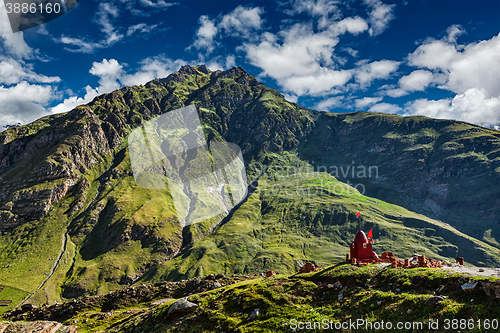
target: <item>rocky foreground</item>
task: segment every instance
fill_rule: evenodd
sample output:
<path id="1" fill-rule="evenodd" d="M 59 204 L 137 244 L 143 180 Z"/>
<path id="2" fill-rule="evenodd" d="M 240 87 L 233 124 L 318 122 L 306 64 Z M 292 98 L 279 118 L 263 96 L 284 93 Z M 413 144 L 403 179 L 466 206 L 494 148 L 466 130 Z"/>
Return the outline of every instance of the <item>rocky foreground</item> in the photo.
<path id="1" fill-rule="evenodd" d="M 444 329 L 446 322 L 455 319 L 469 321 L 469 325 L 475 325 L 474 332 L 491 332 L 492 325 L 498 324 L 500 310 L 497 305 L 500 295 L 500 279 L 492 277 L 479 277 L 452 272 L 438 268 L 392 268 L 384 264 L 357 266 L 342 263 L 316 271 L 288 276 L 280 275 L 214 275 L 177 282 L 166 282 L 133 286 L 101 296 L 82 297 L 65 303 L 40 307 L 28 306 L 7 313 L 4 318 L 11 321 L 38 321 L 47 320 L 61 326 L 45 332 L 149 332 L 293 332 L 298 322 L 322 322 L 341 323 L 360 319 L 373 322 L 382 320 L 396 324 L 401 321 L 422 323 L 422 332 L 434 332 L 428 328 L 431 322 L 439 321 L 439 329 Z M 351 328 L 344 332 L 363 332 L 364 327 Z M 36 332 L 27 330 L 15 332 Z"/>

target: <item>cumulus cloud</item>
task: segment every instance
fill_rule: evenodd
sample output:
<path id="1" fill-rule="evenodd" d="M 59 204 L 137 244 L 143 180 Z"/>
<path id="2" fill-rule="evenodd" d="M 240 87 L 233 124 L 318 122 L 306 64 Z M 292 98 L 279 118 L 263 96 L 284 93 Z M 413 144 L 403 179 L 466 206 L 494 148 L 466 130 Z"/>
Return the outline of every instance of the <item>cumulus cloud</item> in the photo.
<path id="1" fill-rule="evenodd" d="M 402 109 L 401 107 L 395 104 L 387 103 L 378 103 L 369 108 L 368 112 L 374 112 L 393 113 L 398 113 L 403 110 Z"/>
<path id="2" fill-rule="evenodd" d="M 123 65 L 119 64 L 117 60 L 113 59 L 109 60 L 105 59 L 104 58 L 102 62 L 94 62 L 92 67 L 89 72 L 90 73 L 100 78 L 99 81 L 100 86 L 97 90 L 101 93 L 107 93 L 120 88 L 120 84 L 117 79 L 122 75 Z"/>
<path id="3" fill-rule="evenodd" d="M 262 29 L 264 21 L 261 16 L 264 12 L 263 8 L 257 7 L 251 8 L 247 8 L 240 5 L 233 10 L 229 13 L 223 16 L 221 21 L 219 24 L 219 28 L 224 30 L 227 35 L 239 37 L 250 38 L 251 34 Z"/>
<path id="4" fill-rule="evenodd" d="M 3 0 L 0 0 L 0 50 L 3 55 L 13 57 L 18 59 L 27 58 L 32 58 L 35 52 L 32 48 L 28 46 L 24 39 L 23 32 L 13 33 L 9 21 Z"/>
<path id="5" fill-rule="evenodd" d="M 363 0 L 369 9 L 369 18 L 368 20 L 370 24 L 369 35 L 379 35 L 389 27 L 389 23 L 396 17 L 393 12 L 395 5 L 390 5 L 386 4 L 379 0 Z"/>
<path id="6" fill-rule="evenodd" d="M 329 30 L 333 32 L 334 35 L 340 35 L 344 34 L 348 32 L 351 34 L 356 35 L 365 31 L 368 30 L 368 25 L 365 20 L 358 16 L 354 17 L 349 17 L 337 22 L 333 23 L 329 26 Z"/>
<path id="7" fill-rule="evenodd" d="M 428 69 L 445 76 L 444 82 L 441 88 L 450 90 L 456 93 L 460 94 L 471 88 L 482 88 L 491 96 L 498 96 L 500 93 L 500 80 L 498 80 L 500 73 L 500 34 L 490 39 L 464 45 L 458 45 L 455 38 L 463 32 L 458 26 L 453 26 L 447 29 L 448 35 L 440 40 L 429 39 L 417 48 L 414 52 L 409 55 L 408 59 L 409 65 Z"/>
<path id="8" fill-rule="evenodd" d="M 433 80 L 434 76 L 432 72 L 424 70 L 416 70 L 409 74 L 400 78 L 399 83 L 400 87 L 408 91 L 422 91 L 429 86 L 429 85 Z"/>
<path id="9" fill-rule="evenodd" d="M 26 124 L 48 114 L 44 108 L 56 97 L 57 89 L 51 85 L 60 82 L 60 77 L 51 77 L 35 72 L 34 67 L 34 62 L 41 59 L 38 50 L 32 48 L 25 42 L 23 32 L 13 33 L 9 23 L 8 17 L 4 5 L 3 0 L 0 0 L 0 132 L 6 129 L 6 125 Z"/>
<path id="10" fill-rule="evenodd" d="M 195 39 L 194 43 L 189 47 L 193 47 L 199 50 L 204 50 L 207 56 L 208 55 L 213 52 L 216 46 L 215 38 L 219 30 L 214 20 L 212 20 L 206 15 L 202 15 L 199 19 L 200 26 L 197 31 L 195 35 Z"/>
<path id="11" fill-rule="evenodd" d="M 52 114 L 60 113 L 69 111 L 73 109 L 77 106 L 85 104 L 91 102 L 95 97 L 99 95 L 98 90 L 86 85 L 85 89 L 85 93 L 84 97 L 72 96 L 66 99 L 61 103 L 49 109 Z"/>
<path id="12" fill-rule="evenodd" d="M 328 32 L 314 33 L 311 24 L 295 24 L 288 29 L 280 31 L 279 36 L 269 33 L 264 33 L 261 42 L 257 44 L 245 43 L 243 48 L 250 63 L 262 69 L 263 75 L 274 78 L 287 91 L 299 96 L 307 94 L 316 94 L 330 91 L 333 87 L 345 84 L 353 76 L 349 70 L 337 70 L 330 68 L 334 63 L 332 58 L 334 49 L 338 42 L 338 38 L 333 38 Z"/>
<path id="13" fill-rule="evenodd" d="M 298 101 L 298 96 L 294 95 L 286 94 L 284 94 L 284 98 L 288 101 L 292 102 L 293 103 L 297 103 Z"/>
<path id="14" fill-rule="evenodd" d="M 363 109 L 371 105 L 375 104 L 379 102 L 384 98 L 382 97 L 363 97 L 365 98 L 357 99 L 355 101 L 355 107 L 359 109 Z"/>
<path id="15" fill-rule="evenodd" d="M 49 77 L 37 73 L 32 70 L 32 66 L 28 65 L 21 60 L 17 60 L 10 58 L 0 56 L 0 84 L 5 84 L 10 85 L 18 83 L 24 80 L 32 82 L 45 83 L 53 83 L 61 81 L 59 77 Z"/>
<path id="16" fill-rule="evenodd" d="M 358 62 L 358 66 L 355 71 L 355 78 L 358 83 L 362 86 L 367 86 L 371 84 L 374 80 L 379 79 L 385 79 L 389 78 L 391 74 L 395 72 L 398 68 L 400 64 L 399 61 L 385 60 L 370 62 L 365 60 Z"/>
<path id="17" fill-rule="evenodd" d="M 488 127 L 498 126 L 500 123 L 500 97 L 488 97 L 486 90 L 479 88 L 471 88 L 461 94 L 457 94 L 454 98 L 436 100 L 420 99 L 409 102 L 405 106 L 404 111 L 406 115 L 422 115 L 442 119 L 451 119 L 460 120 Z"/>
<path id="18" fill-rule="evenodd" d="M 43 86 L 31 84 L 24 81 L 17 84 L 11 87 L 6 87 L 0 86 L 0 132 L 6 129 L 6 125 L 14 125 L 19 123 L 24 124 L 29 123 L 41 117 L 48 115 L 46 111 L 45 107 L 52 99 L 54 95 L 53 87 L 49 86 Z"/>
<path id="19" fill-rule="evenodd" d="M 229 36 L 247 39 L 254 39 L 255 33 L 259 31 L 263 28 L 264 20 L 261 16 L 265 11 L 260 7 L 245 7 L 240 5 L 230 12 L 217 18 L 213 19 L 206 15 L 199 16 L 199 26 L 196 32 L 193 44 L 188 47 L 188 49 L 196 49 L 203 52 L 199 57 L 202 59 L 213 52 L 219 44 L 216 39 Z"/>
<path id="20" fill-rule="evenodd" d="M 440 88 L 457 93 L 454 98 L 435 100 L 421 99 L 408 103 L 405 107 L 406 114 L 422 114 L 430 117 L 456 119 L 490 127 L 498 125 L 500 121 L 500 110 L 498 103 L 500 96 L 500 41 L 500 34 L 490 39 L 461 45 L 457 42 L 457 38 L 466 32 L 459 26 L 454 25 L 447 28 L 447 34 L 440 40 L 430 38 L 426 40 L 413 52 L 408 56 L 408 63 L 412 66 L 423 68 L 400 79 L 401 90 L 422 90 L 429 85 L 436 85 Z"/>
<path id="21" fill-rule="evenodd" d="M 324 100 L 320 102 L 315 105 L 314 109 L 321 111 L 330 111 L 332 108 L 341 106 L 344 98 L 343 96 L 336 96 Z"/>
<path id="22" fill-rule="evenodd" d="M 222 56 L 218 56 L 211 58 L 211 60 L 206 64 L 209 69 L 213 71 L 219 70 L 223 70 L 235 67 L 236 65 L 236 58 L 234 55 L 228 54 L 230 55 Z"/>

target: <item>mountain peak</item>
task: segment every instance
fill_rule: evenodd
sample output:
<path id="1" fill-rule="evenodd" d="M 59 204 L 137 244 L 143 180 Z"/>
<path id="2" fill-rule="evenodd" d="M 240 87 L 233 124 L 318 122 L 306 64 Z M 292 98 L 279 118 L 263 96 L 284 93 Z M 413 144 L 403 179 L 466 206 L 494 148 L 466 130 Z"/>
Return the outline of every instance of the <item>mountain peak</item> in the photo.
<path id="1" fill-rule="evenodd" d="M 178 73 L 191 74 L 199 74 L 200 72 L 205 74 L 209 74 L 211 72 L 207 67 L 205 64 L 203 64 L 193 67 L 189 65 L 183 65 L 178 71 Z"/>

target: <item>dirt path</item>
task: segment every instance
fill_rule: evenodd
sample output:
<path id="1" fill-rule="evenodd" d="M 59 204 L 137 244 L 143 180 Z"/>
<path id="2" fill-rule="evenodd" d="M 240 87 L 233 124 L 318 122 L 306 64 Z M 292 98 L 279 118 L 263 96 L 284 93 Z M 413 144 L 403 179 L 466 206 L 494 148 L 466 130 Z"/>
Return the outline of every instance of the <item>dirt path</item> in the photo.
<path id="1" fill-rule="evenodd" d="M 446 270 L 463 274 L 467 274 L 473 276 L 489 277 L 493 277 L 500 278 L 500 268 L 494 268 L 496 269 L 491 268 L 481 267 L 459 266 L 455 266 L 457 267 L 442 267 L 443 270 Z"/>
<path id="2" fill-rule="evenodd" d="M 59 263 L 63 255 L 66 251 L 67 244 L 68 238 L 68 231 L 67 231 L 63 234 L 62 243 L 62 247 L 52 267 L 50 272 L 47 276 L 38 287 L 37 289 L 36 289 L 25 297 L 21 302 L 14 307 L 15 308 L 19 307 L 21 305 L 31 298 L 34 295 L 41 289 L 42 289 L 49 279 L 53 276 L 59 265 Z"/>

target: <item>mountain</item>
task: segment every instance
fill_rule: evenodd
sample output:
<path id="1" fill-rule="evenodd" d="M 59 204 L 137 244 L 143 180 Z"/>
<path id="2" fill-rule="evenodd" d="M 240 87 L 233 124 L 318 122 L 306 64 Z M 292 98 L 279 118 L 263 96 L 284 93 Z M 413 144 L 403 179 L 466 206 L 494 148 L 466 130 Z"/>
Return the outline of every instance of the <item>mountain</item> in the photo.
<path id="1" fill-rule="evenodd" d="M 185 66 L 166 78 L 154 80 L 143 86 L 128 87 L 97 97 L 90 103 L 63 114 L 49 116 L 27 125 L 8 129 L 0 134 L 0 279 L 4 287 L 3 296 L 13 300 L 9 309 L 21 302 L 39 304 L 59 302 L 84 295 L 102 295 L 125 286 L 147 282 L 173 281 L 211 274 L 246 274 L 271 269 L 284 273 L 295 273 L 300 262 L 312 260 L 322 267 L 341 260 L 360 225 L 366 230 L 373 229 L 376 252 L 391 251 L 402 258 L 417 253 L 441 260 L 462 256 L 471 264 L 494 267 L 500 265 L 499 222 L 500 132 L 456 121 L 360 112 L 341 114 L 312 111 L 288 101 L 278 92 L 265 86 L 240 68 L 212 72 L 203 65 L 195 67 Z M 248 188 L 242 202 L 190 225 L 181 226 L 173 189 L 146 188 L 138 184 L 128 143 L 135 128 L 145 132 L 149 121 L 187 105 L 196 105 L 204 134 L 211 149 L 221 142 L 233 143 L 239 147 L 245 163 Z M 200 168 L 188 153 L 177 152 L 169 163 L 183 165 L 182 174 L 197 174 Z M 191 201 L 186 211 L 209 209 L 200 201 Z M 206 158 L 215 161 L 214 152 Z M 184 137 L 178 144 L 187 144 Z"/>

